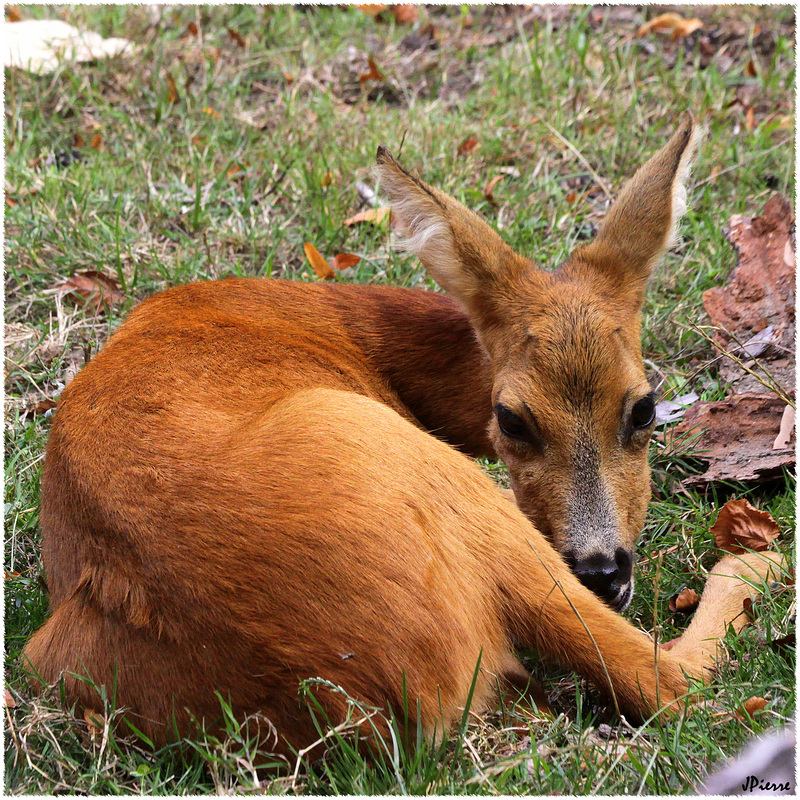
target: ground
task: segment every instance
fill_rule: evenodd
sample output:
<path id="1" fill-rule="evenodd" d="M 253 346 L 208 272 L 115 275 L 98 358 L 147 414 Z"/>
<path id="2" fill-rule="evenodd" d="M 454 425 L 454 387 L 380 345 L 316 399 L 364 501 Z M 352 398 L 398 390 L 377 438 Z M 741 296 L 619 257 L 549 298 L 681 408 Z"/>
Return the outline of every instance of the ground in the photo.
<path id="1" fill-rule="evenodd" d="M 302 247 L 310 241 L 326 259 L 354 253 L 360 262 L 335 274 L 334 280 L 433 286 L 415 259 L 391 249 L 387 223 L 342 223 L 375 204 L 371 169 L 378 144 L 384 144 L 411 169 L 484 215 L 512 245 L 547 268 L 595 231 L 622 179 L 667 139 L 680 112 L 690 108 L 706 127 L 678 245 L 668 256 L 649 289 L 643 342 L 645 357 L 668 398 L 694 391 L 704 400 L 721 400 L 727 392 L 704 328 L 703 291 L 724 284 L 737 260 L 724 231 L 732 214 L 757 215 L 773 192 L 794 197 L 794 13 L 790 7 L 487 6 L 393 7 L 214 6 L 25 6 L 6 10 L 7 18 L 62 18 L 79 28 L 131 40 L 129 53 L 84 64 L 64 63 L 45 76 L 10 68 L 5 76 L 6 570 L 6 791 L 13 793 L 208 793 L 219 791 L 334 793 L 679 793 L 693 790 L 711 765 L 724 760 L 752 735 L 790 720 L 794 710 L 793 640 L 788 638 L 793 596 L 787 588 L 755 605 L 757 623 L 730 646 L 705 709 L 663 726 L 627 727 L 569 674 L 534 665 L 552 696 L 559 717 L 498 716 L 472 720 L 448 743 L 370 765 L 342 741 L 323 760 L 276 778 L 254 768 L 263 762 L 232 725 L 229 740 L 197 739 L 180 759 L 173 750 L 157 752 L 65 712 L 56 692 L 33 699 L 17 662 L 22 646 L 47 613 L 37 549 L 38 484 L 51 409 L 64 383 L 101 345 L 135 304 L 164 286 L 237 274 L 319 280 Z M 683 480 L 699 466 L 691 451 L 671 449 L 666 425 L 652 446 L 656 494 L 640 546 L 636 601 L 626 614 L 663 641 L 679 633 L 687 617 L 668 609 L 668 599 L 686 586 L 699 590 L 716 555 L 709 530 L 724 499 L 741 496 L 773 515 L 781 530 L 778 547 L 791 548 L 795 489 L 788 473 L 772 483 L 688 488 Z M 670 10 L 703 23 L 688 36 L 672 38 L 671 30 L 636 35 L 641 25 Z M 741 705 L 754 696 L 767 702 L 750 716 Z M 502 468 L 485 465 L 502 482 Z"/>

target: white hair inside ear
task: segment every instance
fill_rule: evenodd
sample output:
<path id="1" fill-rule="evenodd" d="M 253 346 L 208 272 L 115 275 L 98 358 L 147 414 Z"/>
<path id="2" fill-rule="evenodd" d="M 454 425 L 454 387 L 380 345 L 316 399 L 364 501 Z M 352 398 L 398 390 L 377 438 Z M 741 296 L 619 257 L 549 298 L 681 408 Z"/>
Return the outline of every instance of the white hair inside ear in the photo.
<path id="1" fill-rule="evenodd" d="M 694 125 L 690 140 L 683 152 L 672 185 L 671 210 L 671 226 L 667 238 L 667 247 L 674 247 L 680 243 L 680 237 L 678 231 L 679 222 L 686 212 L 688 207 L 688 194 L 686 184 L 689 177 L 691 167 L 695 157 L 699 142 L 702 137 L 702 128 L 698 125 Z"/>

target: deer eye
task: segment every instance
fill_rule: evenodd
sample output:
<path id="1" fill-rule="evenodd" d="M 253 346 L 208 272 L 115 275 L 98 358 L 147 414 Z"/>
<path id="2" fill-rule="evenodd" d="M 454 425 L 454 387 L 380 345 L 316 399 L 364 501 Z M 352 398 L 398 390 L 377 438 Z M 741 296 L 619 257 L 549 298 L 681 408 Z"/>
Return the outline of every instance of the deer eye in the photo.
<path id="1" fill-rule="evenodd" d="M 507 437 L 513 439 L 526 441 L 530 439 L 530 432 L 528 427 L 523 419 L 502 404 L 498 404 L 495 408 L 495 412 L 500 430 Z"/>
<path id="2" fill-rule="evenodd" d="M 653 392 L 635 402 L 631 411 L 631 424 L 635 430 L 643 430 L 649 428 L 653 423 L 655 419 L 655 397 Z"/>

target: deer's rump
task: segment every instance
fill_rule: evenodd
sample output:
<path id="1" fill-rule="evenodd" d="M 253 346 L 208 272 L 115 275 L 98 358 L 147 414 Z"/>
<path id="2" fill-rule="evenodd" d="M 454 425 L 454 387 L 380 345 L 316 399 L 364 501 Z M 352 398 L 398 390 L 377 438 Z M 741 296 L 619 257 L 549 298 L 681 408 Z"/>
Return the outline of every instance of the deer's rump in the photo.
<path id="1" fill-rule="evenodd" d="M 350 390 L 289 388 L 289 370 L 247 399 L 230 360 L 207 366 L 208 337 L 195 336 L 181 343 L 182 361 L 165 370 L 165 359 L 181 331 L 159 338 L 143 336 L 139 358 L 130 340 L 119 356 L 134 360 L 124 372 L 113 342 L 64 394 L 52 431 L 42 490 L 43 557 L 51 593 L 52 616 L 30 642 L 26 655 L 46 682 L 64 674 L 70 693 L 88 708 L 98 708 L 97 693 L 70 672 L 116 688 L 117 706 L 130 708 L 132 724 L 159 742 L 186 731 L 192 718 L 213 721 L 221 714 L 217 692 L 240 716 L 260 712 L 297 748 L 317 738 L 309 718 L 300 708 L 298 685 L 308 677 L 332 681 L 361 702 L 397 711 L 409 704 L 414 718 L 418 696 L 427 728 L 449 725 L 466 701 L 479 656 L 484 668 L 495 674 L 514 664 L 500 621 L 488 564 L 482 564 L 464 540 L 482 537 L 481 520 L 464 519 L 448 498 L 493 492 L 487 480 L 468 459 L 428 436 L 384 404 Z M 334 725 L 345 716 L 344 696 L 320 688 L 321 699 Z M 481 677 L 476 695 L 479 706 L 488 702 L 494 687 Z M 118 367 L 120 377 L 112 392 L 108 376 Z"/>

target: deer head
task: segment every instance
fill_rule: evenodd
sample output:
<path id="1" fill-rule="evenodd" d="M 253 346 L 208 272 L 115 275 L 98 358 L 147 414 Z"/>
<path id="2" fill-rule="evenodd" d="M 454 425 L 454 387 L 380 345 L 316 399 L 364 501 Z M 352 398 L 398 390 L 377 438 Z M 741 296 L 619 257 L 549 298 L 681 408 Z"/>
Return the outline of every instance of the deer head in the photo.
<path id="1" fill-rule="evenodd" d="M 492 363 L 493 381 L 489 434 L 499 458 L 507 465 L 517 504 L 559 551 L 578 577 L 614 607 L 625 608 L 633 593 L 633 554 L 650 496 L 648 445 L 655 421 L 655 401 L 642 364 L 640 341 L 641 309 L 649 276 L 675 238 L 676 224 L 686 208 L 685 181 L 698 136 L 698 128 L 688 113 L 668 143 L 640 168 L 623 189 L 592 243 L 576 249 L 555 272 L 544 271 L 511 249 L 485 221 L 458 202 L 412 176 L 381 147 L 377 158 L 382 190 L 391 201 L 402 245 L 416 253 L 434 280 L 461 303 Z"/>

